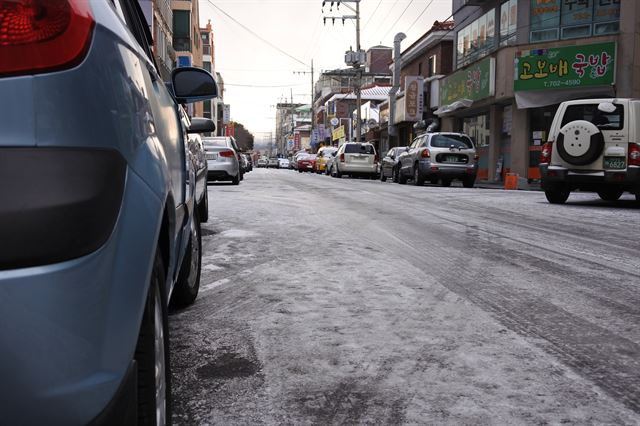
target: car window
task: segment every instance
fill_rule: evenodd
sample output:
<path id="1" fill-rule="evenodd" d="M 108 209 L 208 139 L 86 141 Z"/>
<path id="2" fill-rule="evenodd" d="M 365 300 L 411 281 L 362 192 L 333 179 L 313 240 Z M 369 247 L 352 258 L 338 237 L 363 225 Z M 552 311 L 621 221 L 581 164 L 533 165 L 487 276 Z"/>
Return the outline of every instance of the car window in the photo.
<path id="1" fill-rule="evenodd" d="M 430 141 L 431 147 L 440 148 L 450 148 L 452 147 L 458 149 L 473 149 L 473 144 L 470 138 L 466 136 L 462 135 L 448 134 L 449 135 L 442 134 L 438 134 L 432 136 Z"/>
<path id="2" fill-rule="evenodd" d="M 345 148 L 344 153 L 355 154 L 369 154 L 373 155 L 374 154 L 374 150 L 372 145 L 358 144 L 349 144 L 345 146 Z"/>
<path id="3" fill-rule="evenodd" d="M 620 104 L 613 104 L 617 108 L 612 113 L 608 113 L 598 110 L 598 104 L 585 104 L 571 105 L 566 108 L 561 127 L 573 121 L 580 120 L 586 120 L 596 125 L 599 129 L 608 130 L 621 130 L 624 126 L 624 107 Z"/>
<path id="4" fill-rule="evenodd" d="M 223 147 L 227 147 L 227 145 L 226 140 L 222 139 L 204 139 L 204 142 L 206 146 L 212 146 Z"/>

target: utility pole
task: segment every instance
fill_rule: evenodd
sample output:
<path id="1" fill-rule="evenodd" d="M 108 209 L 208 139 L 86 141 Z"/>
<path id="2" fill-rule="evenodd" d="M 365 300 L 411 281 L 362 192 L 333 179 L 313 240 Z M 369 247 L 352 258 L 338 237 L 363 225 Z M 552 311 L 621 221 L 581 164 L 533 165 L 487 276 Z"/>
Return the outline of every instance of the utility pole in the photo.
<path id="1" fill-rule="evenodd" d="M 314 134 L 313 133 L 314 127 L 314 115 L 315 117 L 314 110 L 314 63 L 312 58 L 311 61 L 311 71 L 294 71 L 294 74 L 301 75 L 305 75 L 310 74 L 311 78 L 311 100 L 310 104 L 311 124 L 311 131 L 310 135 Z"/>
<path id="2" fill-rule="evenodd" d="M 341 4 L 342 4 L 356 14 L 354 15 L 348 15 L 323 17 L 323 23 L 326 24 L 326 20 L 330 19 L 335 26 L 335 19 L 341 20 L 344 26 L 345 20 L 352 19 L 356 21 L 356 52 L 346 52 L 345 59 L 346 63 L 354 68 L 356 76 L 356 85 L 355 89 L 356 97 L 356 140 L 359 142 L 361 138 L 361 80 L 362 74 L 361 67 L 364 62 L 364 55 L 361 51 L 360 38 L 360 11 L 359 4 L 361 0 L 351 0 L 331 1 L 323 0 L 322 5 L 323 9 L 326 3 L 330 3 L 330 11 L 331 13 L 336 2 L 338 11 Z M 355 8 L 349 5 L 349 3 L 355 3 Z"/>

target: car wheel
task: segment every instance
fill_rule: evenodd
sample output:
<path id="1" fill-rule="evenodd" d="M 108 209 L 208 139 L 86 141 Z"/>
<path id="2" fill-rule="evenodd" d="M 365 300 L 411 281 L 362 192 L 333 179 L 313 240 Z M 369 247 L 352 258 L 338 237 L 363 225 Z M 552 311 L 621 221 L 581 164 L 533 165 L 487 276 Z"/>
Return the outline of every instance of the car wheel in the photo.
<path id="1" fill-rule="evenodd" d="M 242 181 L 244 178 L 244 173 L 240 173 L 239 176 L 240 176 L 239 180 Z"/>
<path id="2" fill-rule="evenodd" d="M 137 397 L 138 425 L 160 425 L 171 424 L 171 380 L 169 348 L 168 320 L 165 287 L 165 273 L 159 249 L 156 253 L 151 276 L 151 281 L 134 356 L 137 367 Z"/>
<path id="3" fill-rule="evenodd" d="M 424 179 L 420 174 L 418 165 L 416 164 L 414 167 L 413 182 L 415 186 L 422 186 L 424 183 Z"/>
<path id="4" fill-rule="evenodd" d="M 446 187 L 450 187 L 452 182 L 451 179 L 444 179 L 444 177 L 441 181 L 441 186 Z"/>
<path id="5" fill-rule="evenodd" d="M 208 192 L 206 186 L 205 189 L 203 200 L 199 203 L 198 208 L 198 213 L 199 219 L 201 223 L 205 223 L 208 222 L 209 215 L 208 202 Z"/>
<path id="6" fill-rule="evenodd" d="M 342 174 L 339 170 L 337 166 L 335 168 L 335 177 L 338 178 L 342 178 Z"/>
<path id="7" fill-rule="evenodd" d="M 569 187 L 557 185 L 559 186 L 554 186 L 545 189 L 545 195 L 549 203 L 554 204 L 564 204 L 567 200 L 570 194 L 570 190 Z"/>
<path id="8" fill-rule="evenodd" d="M 473 177 L 467 177 L 462 180 L 463 186 L 463 187 L 468 188 L 473 188 L 475 183 L 475 178 Z"/>
<path id="9" fill-rule="evenodd" d="M 431 184 L 436 185 L 438 182 L 438 178 L 436 177 L 431 177 L 433 178 L 429 178 L 431 179 L 429 180 Z"/>
<path id="10" fill-rule="evenodd" d="M 407 177 L 403 175 L 402 171 L 399 166 L 398 171 L 398 183 L 401 184 L 406 184 L 408 179 Z"/>
<path id="11" fill-rule="evenodd" d="M 613 201 L 617 201 L 621 196 L 623 192 L 623 190 L 619 188 L 615 187 L 610 187 L 599 190 L 597 193 L 602 200 L 613 202 Z"/>
<path id="12" fill-rule="evenodd" d="M 392 170 L 392 180 L 394 183 L 398 183 L 399 181 L 399 169 L 398 167 L 394 167 Z"/>
<path id="13" fill-rule="evenodd" d="M 202 250 L 201 235 L 201 227 L 197 216 L 195 214 L 191 223 L 190 237 L 186 252 L 182 263 L 177 281 L 175 285 L 171 301 L 172 306 L 182 308 L 193 304 L 198 294 L 199 290 L 201 271 Z"/>
<path id="14" fill-rule="evenodd" d="M 238 175 L 236 175 L 236 176 L 232 178 L 232 184 L 235 185 L 239 185 L 240 181 L 240 179 Z"/>

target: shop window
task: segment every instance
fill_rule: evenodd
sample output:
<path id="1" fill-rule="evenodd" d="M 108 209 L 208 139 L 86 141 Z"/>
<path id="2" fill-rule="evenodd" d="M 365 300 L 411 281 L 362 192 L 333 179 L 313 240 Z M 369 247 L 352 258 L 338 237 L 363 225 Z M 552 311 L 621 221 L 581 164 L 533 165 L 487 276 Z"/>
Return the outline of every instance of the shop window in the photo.
<path id="1" fill-rule="evenodd" d="M 490 53 L 495 47 L 494 41 L 495 35 L 495 8 L 491 10 L 457 32 L 457 66 L 461 67 L 467 64 L 483 57 Z"/>
<path id="2" fill-rule="evenodd" d="M 463 132 L 473 140 L 476 147 L 481 148 L 489 146 L 490 141 L 489 120 L 488 114 L 481 115 L 463 118 Z"/>
<path id="3" fill-rule="evenodd" d="M 551 40 L 580 38 L 595 35 L 615 34 L 619 32 L 620 6 L 620 0 L 531 0 L 530 21 L 530 42 L 550 41 Z"/>
<path id="4" fill-rule="evenodd" d="M 500 12 L 500 46 L 515 43 L 516 39 L 517 25 L 517 0 L 509 0 L 501 5 Z"/>

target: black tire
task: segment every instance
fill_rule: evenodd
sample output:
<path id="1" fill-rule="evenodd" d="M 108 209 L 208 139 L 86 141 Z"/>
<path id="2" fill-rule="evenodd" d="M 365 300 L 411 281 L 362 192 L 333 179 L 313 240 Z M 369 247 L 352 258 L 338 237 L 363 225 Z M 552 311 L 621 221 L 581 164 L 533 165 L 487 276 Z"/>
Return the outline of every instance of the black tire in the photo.
<path id="1" fill-rule="evenodd" d="M 473 177 L 467 177 L 462 180 L 463 186 L 465 188 L 473 188 L 475 183 L 475 178 Z"/>
<path id="2" fill-rule="evenodd" d="M 451 179 L 447 179 L 443 178 L 442 180 L 441 178 L 441 186 L 446 187 L 450 187 L 452 182 L 452 180 Z"/>
<path id="3" fill-rule="evenodd" d="M 398 183 L 403 185 L 407 183 L 408 178 L 405 176 L 404 176 L 400 167 L 399 165 L 398 168 Z"/>
<path id="4" fill-rule="evenodd" d="M 148 294 L 134 357 L 137 368 L 137 397 L 138 425 L 151 426 L 164 423 L 156 419 L 157 406 L 164 406 L 164 418 L 167 425 L 171 425 L 171 377 L 169 347 L 168 319 L 165 287 L 165 272 L 160 252 L 156 251 Z M 164 374 L 159 376 L 160 384 L 156 380 L 156 370 L 159 367 L 164 370 Z M 164 395 L 165 404 L 157 400 L 156 394 Z M 157 324 L 156 320 L 160 320 L 163 324 Z"/>
<path id="5" fill-rule="evenodd" d="M 600 198 L 605 201 L 611 201 L 609 202 L 617 201 L 621 196 L 624 191 L 620 188 L 616 187 L 608 187 L 602 189 L 597 192 Z"/>
<path id="6" fill-rule="evenodd" d="M 565 186 L 552 186 L 545 189 L 545 195 L 549 203 L 554 204 L 564 204 L 567 200 L 570 194 L 570 189 Z"/>
<path id="7" fill-rule="evenodd" d="M 392 170 L 392 181 L 395 183 L 399 183 L 399 169 L 398 167 L 394 167 Z"/>
<path id="8" fill-rule="evenodd" d="M 209 215 L 208 202 L 208 192 L 206 187 L 205 186 L 205 191 L 203 199 L 199 204 L 198 207 L 198 218 L 199 216 L 200 223 L 204 223 L 208 222 Z"/>
<path id="9" fill-rule="evenodd" d="M 420 175 L 420 173 L 418 165 L 414 165 L 413 182 L 415 186 L 423 186 L 425 181 L 424 177 Z"/>
<path id="10" fill-rule="evenodd" d="M 244 173 L 240 173 L 239 177 L 240 175 L 239 179 L 241 182 L 244 178 Z"/>
<path id="11" fill-rule="evenodd" d="M 231 181 L 233 185 L 239 185 L 240 181 L 239 176 L 237 175 L 231 179 L 233 180 Z"/>
<path id="12" fill-rule="evenodd" d="M 200 283 L 202 255 L 201 228 L 197 215 L 194 215 L 191 227 L 191 235 L 175 286 L 172 294 L 171 303 L 172 307 L 183 308 L 193 304 L 198 295 Z"/>
<path id="13" fill-rule="evenodd" d="M 384 173 L 384 170 L 381 166 L 380 173 L 380 181 L 382 182 L 386 182 L 387 178 Z"/>
<path id="14" fill-rule="evenodd" d="M 433 178 L 429 178 L 431 179 L 429 180 L 431 184 L 436 185 L 438 182 L 438 178 L 436 177 L 431 177 Z"/>
<path id="15" fill-rule="evenodd" d="M 298 171 L 299 173 L 303 173 L 303 172 L 300 168 Z"/>
<path id="16" fill-rule="evenodd" d="M 335 177 L 338 178 L 342 178 L 342 173 L 339 171 L 337 165 L 335 168 Z"/>

